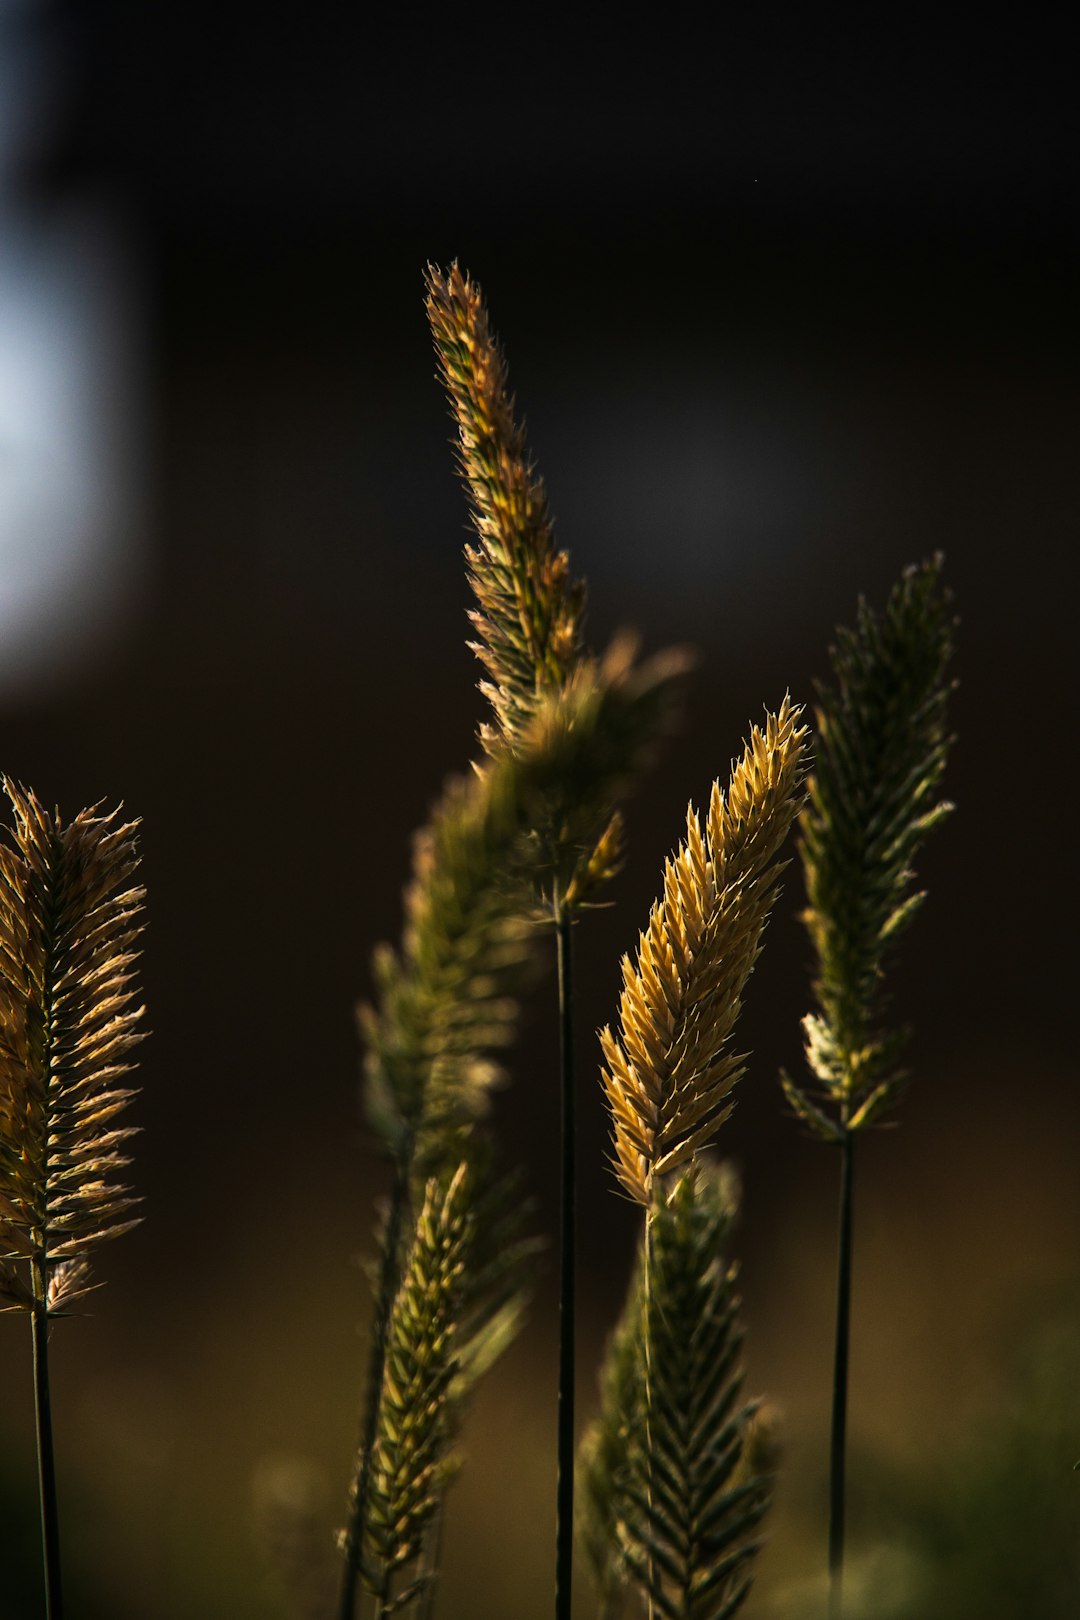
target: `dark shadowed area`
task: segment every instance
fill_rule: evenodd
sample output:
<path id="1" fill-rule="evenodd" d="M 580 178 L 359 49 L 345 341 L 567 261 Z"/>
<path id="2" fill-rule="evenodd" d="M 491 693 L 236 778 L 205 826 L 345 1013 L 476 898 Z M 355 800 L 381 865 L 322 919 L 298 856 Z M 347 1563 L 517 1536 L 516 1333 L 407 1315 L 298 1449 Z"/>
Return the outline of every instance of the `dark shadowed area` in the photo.
<path id="1" fill-rule="evenodd" d="M 646 24 L 528 10 L 489 26 L 476 16 L 369 18 L 331 8 L 12 4 L 0 15 L 0 766 L 68 815 L 100 799 L 142 818 L 149 919 L 136 1181 L 147 1220 L 99 1259 L 104 1289 L 52 1340 L 61 1501 L 73 1612 L 87 1620 L 243 1620 L 292 1614 L 266 1551 L 310 1508 L 320 1557 L 342 1519 L 361 1391 L 371 1221 L 385 1182 L 360 1117 L 355 1015 L 376 941 L 397 938 L 411 839 L 448 772 L 466 768 L 483 710 L 466 641 L 465 510 L 422 306 L 422 266 L 458 258 L 483 285 L 564 543 L 589 586 L 593 645 L 630 623 L 649 649 L 689 642 L 701 657 L 685 726 L 629 807 L 630 858 L 613 906 L 580 924 L 581 1411 L 625 1284 L 636 1220 L 610 1175 L 594 1029 L 615 1016 L 619 955 L 634 945 L 669 852 L 750 726 L 788 690 L 805 702 L 861 592 L 879 605 L 904 564 L 942 549 L 959 614 L 951 817 L 919 866 L 930 897 L 894 973 L 896 1014 L 912 1023 L 910 1096 L 862 1154 L 852 1376 L 852 1600 L 877 1620 L 1051 1620 L 1076 1613 L 1080 1435 L 1080 1119 L 1074 1046 L 1076 756 L 1071 711 L 1077 587 L 1076 171 L 1072 71 L 1063 39 L 900 23 L 758 12 L 706 40 L 678 13 Z M 776 1071 L 800 1066 L 808 955 L 794 866 L 748 995 L 740 1041 L 754 1056 L 722 1143 L 744 1178 L 741 1254 L 749 1382 L 781 1410 L 786 1462 L 748 1620 L 813 1620 L 821 1614 L 836 1165 L 785 1116 Z M 551 1611 L 556 1296 L 550 1264 L 524 1335 L 479 1394 L 446 1527 L 443 1620 Z M 0 1534 L 3 1620 L 36 1620 L 39 1610 L 29 1349 L 22 1320 L 0 1320 Z M 525 1160 L 543 1231 L 556 1223 L 557 1067 L 551 978 L 536 993 L 497 1116 L 508 1157 Z"/>

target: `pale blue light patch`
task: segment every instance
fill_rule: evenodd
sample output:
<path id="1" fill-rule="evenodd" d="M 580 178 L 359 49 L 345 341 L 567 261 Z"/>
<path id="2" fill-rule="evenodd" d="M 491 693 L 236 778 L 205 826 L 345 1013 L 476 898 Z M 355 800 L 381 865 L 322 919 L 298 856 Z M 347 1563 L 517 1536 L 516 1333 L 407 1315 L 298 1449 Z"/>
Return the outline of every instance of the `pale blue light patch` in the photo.
<path id="1" fill-rule="evenodd" d="M 113 639 L 137 584 L 135 445 L 137 429 L 132 307 L 119 240 L 102 207 L 90 199 L 62 206 L 38 206 L 19 184 L 21 152 L 40 135 L 50 88 L 47 62 L 29 50 L 26 30 L 0 26 L 0 397 L 0 687 L 12 690 L 73 674 Z"/>

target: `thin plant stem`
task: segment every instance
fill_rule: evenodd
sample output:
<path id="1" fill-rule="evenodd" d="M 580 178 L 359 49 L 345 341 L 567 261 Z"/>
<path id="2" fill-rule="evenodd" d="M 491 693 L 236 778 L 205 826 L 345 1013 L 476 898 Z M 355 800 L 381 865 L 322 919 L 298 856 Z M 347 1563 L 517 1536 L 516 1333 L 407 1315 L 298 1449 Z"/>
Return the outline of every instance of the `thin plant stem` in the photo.
<path id="1" fill-rule="evenodd" d="M 371 1464 L 378 1424 L 390 1315 L 398 1284 L 398 1259 L 412 1155 L 411 1139 L 404 1144 L 397 1160 L 388 1216 L 376 1309 L 371 1342 L 365 1412 L 360 1444 L 359 1467 L 349 1524 L 346 1531 L 343 1571 L 338 1614 L 340 1620 L 354 1620 L 357 1590 L 362 1560 L 364 1530 L 370 1491 Z"/>
<path id="2" fill-rule="evenodd" d="M 829 1620 L 841 1620 L 845 1525 L 845 1475 L 853 1226 L 854 1132 L 845 1128 L 841 1145 L 842 1159 L 838 1242 L 837 1303 L 830 1460 L 829 1511 Z"/>
<path id="3" fill-rule="evenodd" d="M 375 1598 L 372 1620 L 384 1620 L 391 1607 L 391 1596 L 392 1576 L 388 1571 L 383 1574 L 378 1592 Z"/>
<path id="4" fill-rule="evenodd" d="M 654 1207 L 651 1201 L 645 1212 L 642 1283 L 643 1335 L 645 1452 L 649 1465 L 649 1474 L 647 1488 L 648 1505 L 651 1517 L 653 1495 L 652 1488 L 652 1468 L 653 1464 L 651 1400 L 652 1395 L 651 1374 L 652 1349 L 651 1344 L 651 1287 Z M 655 1562 L 650 1549 L 648 1561 L 647 1620 L 654 1620 Z"/>
<path id="5" fill-rule="evenodd" d="M 444 1518 L 443 1507 L 441 1502 L 425 1541 L 424 1552 L 421 1564 L 422 1583 L 416 1620 L 430 1620 L 433 1614 L 436 1585 L 435 1576 L 440 1563 Z"/>
<path id="6" fill-rule="evenodd" d="M 44 1260 L 36 1257 L 32 1264 L 34 1299 L 32 1326 L 36 1427 L 45 1593 L 47 1620 L 62 1620 L 63 1612 L 58 1511 L 53 1448 L 48 1356 L 47 1284 Z"/>
<path id="7" fill-rule="evenodd" d="M 576 1209 L 576 1134 L 573 1047 L 572 944 L 572 911 L 556 890 L 553 907 L 557 946 L 557 965 L 560 1038 L 561 1114 L 559 1369 L 558 1383 L 555 1620 L 571 1620 L 574 1511 L 574 1420 Z"/>

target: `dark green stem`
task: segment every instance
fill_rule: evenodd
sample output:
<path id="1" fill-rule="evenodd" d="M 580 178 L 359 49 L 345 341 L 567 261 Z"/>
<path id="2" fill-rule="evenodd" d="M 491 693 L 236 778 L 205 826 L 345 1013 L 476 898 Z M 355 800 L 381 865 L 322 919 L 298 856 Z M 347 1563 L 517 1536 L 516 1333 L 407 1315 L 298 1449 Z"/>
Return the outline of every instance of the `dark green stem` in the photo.
<path id="1" fill-rule="evenodd" d="M 371 1475 L 371 1464 L 378 1424 L 390 1315 L 398 1285 L 398 1260 L 412 1158 L 411 1137 L 404 1146 L 397 1160 L 386 1229 L 378 1295 L 371 1342 L 365 1412 L 360 1444 L 359 1468 L 354 1490 L 352 1510 L 345 1538 L 343 1571 L 338 1614 L 340 1620 L 354 1620 Z"/>
<path id="2" fill-rule="evenodd" d="M 644 1430 L 645 1452 L 648 1463 L 647 1497 L 650 1519 L 653 1501 L 652 1481 L 654 1469 L 651 1404 L 652 1400 L 652 1348 L 651 1339 L 652 1317 L 653 1227 L 656 1193 L 650 1179 L 649 1192 L 650 1200 L 645 1213 L 643 1253 L 643 1304 L 644 1326 L 643 1343 L 644 1365 Z M 655 1610 L 656 1569 L 655 1560 L 650 1548 L 647 1565 L 646 1620 L 654 1620 Z"/>
<path id="3" fill-rule="evenodd" d="M 35 1302 L 32 1317 L 35 1407 L 46 1612 L 47 1620 L 62 1620 L 63 1612 L 58 1511 L 54 1462 L 48 1358 L 47 1278 L 44 1260 L 35 1258 L 32 1265 Z"/>
<path id="4" fill-rule="evenodd" d="M 379 1590 L 376 1595 L 372 1620 L 384 1620 L 390 1608 L 392 1578 L 389 1571 L 384 1571 L 380 1581 Z"/>
<path id="5" fill-rule="evenodd" d="M 436 1584 L 436 1574 L 440 1564 L 443 1527 L 443 1503 L 440 1499 L 433 1522 L 426 1534 L 420 1569 L 421 1587 L 416 1620 L 430 1620 L 433 1613 Z"/>
<path id="6" fill-rule="evenodd" d="M 557 945 L 558 998 L 560 1029 L 561 1111 L 559 1370 L 558 1379 L 555 1620 L 571 1620 L 574 1509 L 575 1262 L 576 1254 L 576 1153 L 573 1039 L 572 956 L 571 942 L 572 912 L 556 894 L 554 909 Z"/>
<path id="7" fill-rule="evenodd" d="M 830 1581 L 829 1620 L 841 1620 L 845 1522 L 845 1471 L 852 1259 L 854 1157 L 854 1134 L 845 1128 L 843 1138 L 838 1244 L 837 1303 L 830 1461 L 829 1512 L 829 1573 Z"/>

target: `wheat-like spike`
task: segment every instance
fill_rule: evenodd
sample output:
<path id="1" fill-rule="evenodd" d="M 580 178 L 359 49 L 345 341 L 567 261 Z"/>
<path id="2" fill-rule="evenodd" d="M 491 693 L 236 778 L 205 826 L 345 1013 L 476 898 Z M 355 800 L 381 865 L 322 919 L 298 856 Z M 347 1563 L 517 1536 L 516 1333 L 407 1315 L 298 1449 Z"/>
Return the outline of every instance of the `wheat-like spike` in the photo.
<path id="1" fill-rule="evenodd" d="M 665 866 L 663 895 L 652 908 L 647 929 L 640 934 L 636 964 L 624 956 L 619 1035 L 602 1030 L 603 1081 L 613 1116 L 616 1173 L 626 1191 L 641 1204 L 649 1205 L 655 1178 L 682 1165 L 708 1143 L 730 1111 L 729 1095 L 743 1071 L 743 1058 L 729 1047 L 745 985 L 760 950 L 762 931 L 775 898 L 783 865 L 777 857 L 798 805 L 806 727 L 799 725 L 801 710 L 786 697 L 777 715 L 768 715 L 764 730 L 754 727 L 741 760 L 734 765 L 727 793 L 715 782 L 704 826 L 692 806 L 688 809 L 686 839 Z"/>
<path id="2" fill-rule="evenodd" d="M 892 949 L 925 897 L 913 887 L 912 861 L 925 836 L 953 807 L 938 797 L 950 739 L 946 730 L 947 674 L 954 622 L 949 594 L 941 588 L 942 557 L 938 556 L 903 573 L 880 618 L 861 600 L 855 630 L 841 630 L 832 656 L 835 686 L 819 686 L 816 763 L 802 817 L 800 849 L 809 903 L 803 915 L 818 960 L 814 988 L 819 1010 L 804 1019 L 807 1061 L 838 1121 L 784 1077 L 785 1090 L 797 1113 L 820 1134 L 830 1136 L 871 1123 L 896 1099 L 902 1078 L 893 1065 L 905 1031 L 885 1028 L 884 970 Z"/>
<path id="3" fill-rule="evenodd" d="M 451 1389 L 458 1370 L 457 1343 L 472 1228 L 466 1190 L 467 1166 L 463 1162 L 449 1181 L 429 1180 L 390 1320 L 377 1432 L 371 1467 L 365 1540 L 365 1580 L 382 1601 L 383 1612 L 392 1612 L 391 1584 L 395 1576 L 420 1557 L 426 1531 L 438 1508 L 445 1482 L 457 1463 L 450 1451 L 453 1412 Z"/>
<path id="4" fill-rule="evenodd" d="M 567 553 L 556 549 L 544 487 L 528 456 L 524 428 L 515 418 L 503 355 L 493 335 L 480 291 L 455 262 L 447 273 L 429 265 L 427 273 L 427 310 L 445 386 L 449 395 L 460 438 L 460 468 L 468 490 L 477 543 L 466 548 L 469 577 L 478 605 L 469 616 L 480 640 L 471 645 L 491 677 L 481 686 L 492 705 L 498 725 L 481 727 L 481 740 L 490 752 L 502 741 L 516 747 L 544 692 L 559 690 L 582 661 L 585 586 L 572 578 Z"/>
<path id="5" fill-rule="evenodd" d="M 635 1586 L 667 1620 L 727 1620 L 740 1607 L 750 1587 L 752 1560 L 760 1544 L 756 1532 L 770 1501 L 769 1480 L 748 1467 L 744 1452 L 757 1406 L 742 1400 L 742 1375 L 738 1364 L 742 1341 L 734 1272 L 725 1259 L 725 1242 L 733 1212 L 730 1180 L 722 1169 L 697 1162 L 652 1207 L 637 1274 L 603 1374 L 603 1404 L 585 1474 L 585 1494 L 601 1581 L 608 1615 L 621 1612 L 620 1590 Z"/>
<path id="6" fill-rule="evenodd" d="M 130 1161 L 124 1147 L 135 1131 L 116 1122 L 135 1091 L 121 1081 L 132 1068 L 131 1051 L 143 1035 L 133 982 L 144 890 L 134 883 L 138 862 L 134 824 L 89 808 L 65 825 L 29 792 L 4 778 L 16 821 L 10 843 L 0 844 L 0 1251 L 5 1261 L 0 1289 L 9 1305 L 33 1309 L 33 1295 L 15 1276 L 12 1260 L 32 1260 L 47 1280 L 47 1310 L 59 1312 L 87 1290 L 88 1255 L 98 1244 L 138 1224 L 131 1212 L 138 1202 L 119 1178 Z"/>
<path id="7" fill-rule="evenodd" d="M 380 1600 L 380 1613 L 394 1613 L 418 1598 L 423 1583 L 436 1577 L 437 1562 L 429 1559 L 418 1569 L 428 1536 L 460 1460 L 454 1448 L 467 1398 L 478 1379 L 514 1337 L 524 1305 L 524 1280 L 535 1245 L 521 1240 L 520 1202 L 514 1182 L 486 1182 L 484 1171 L 463 1161 L 453 1170 L 428 1179 L 390 1319 L 365 1524 L 365 1581 Z M 393 1584 L 406 1571 L 411 1577 L 395 1594 Z"/>
<path id="8" fill-rule="evenodd" d="M 460 461 L 479 543 L 465 547 L 469 576 L 478 605 L 469 616 L 480 638 L 471 644 L 490 676 L 480 686 L 492 705 L 496 723 L 481 725 L 480 739 L 487 754 L 527 749 L 530 729 L 552 697 L 568 696 L 575 682 L 610 685 L 636 695 L 632 721 L 604 801 L 598 801 L 595 788 L 583 806 L 568 788 L 551 805 L 548 825 L 538 824 L 564 910 L 591 900 L 618 869 L 617 829 L 611 823 L 615 793 L 623 790 L 677 710 L 690 659 L 677 649 L 635 668 L 636 644 L 632 637 L 618 636 L 601 661 L 589 655 L 583 639 L 585 587 L 571 578 L 567 554 L 555 548 L 544 489 L 526 453 L 524 430 L 515 420 L 503 356 L 493 336 L 480 290 L 454 263 L 449 272 L 427 268 L 427 311 L 461 443 Z M 585 825 L 592 829 L 593 849 L 582 836 Z"/>
<path id="9" fill-rule="evenodd" d="M 438 1524 L 446 1486 L 460 1461 L 450 1449 L 473 1386 L 510 1344 L 520 1328 L 533 1279 L 539 1243 L 523 1234 L 532 1207 L 516 1176 L 495 1176 L 488 1135 L 475 1127 L 445 1140 L 440 1167 L 414 1195 L 407 1238 L 399 1234 L 408 1201 L 396 1188 L 382 1240 L 382 1262 L 373 1279 L 378 1293 L 389 1287 L 383 1328 L 376 1330 L 379 1353 L 370 1373 L 378 1398 L 370 1404 L 370 1439 L 361 1442 L 350 1493 L 350 1521 L 339 1542 L 359 1573 L 363 1566 L 360 1554 L 369 1530 L 375 1555 L 368 1559 L 368 1581 L 385 1590 L 386 1603 L 395 1571 L 420 1557 L 409 1586 L 397 1592 L 392 1608 L 416 1597 L 436 1578 L 439 1562 Z M 393 1365 L 394 1345 L 410 1339 L 419 1359 L 432 1366 L 452 1353 L 436 1405 L 428 1409 L 429 1436 L 438 1458 L 418 1503 L 412 1534 L 392 1559 L 393 1517 L 391 1495 L 407 1489 L 409 1458 L 394 1449 L 403 1432 L 398 1407 L 417 1396 L 402 1393 L 401 1368 Z M 460 1264 L 444 1292 L 426 1287 L 423 1277 L 440 1263 L 441 1250 L 457 1244 Z M 466 1155 L 454 1164 L 446 1157 L 455 1141 Z M 409 1443 L 425 1432 L 421 1423 Z"/>

